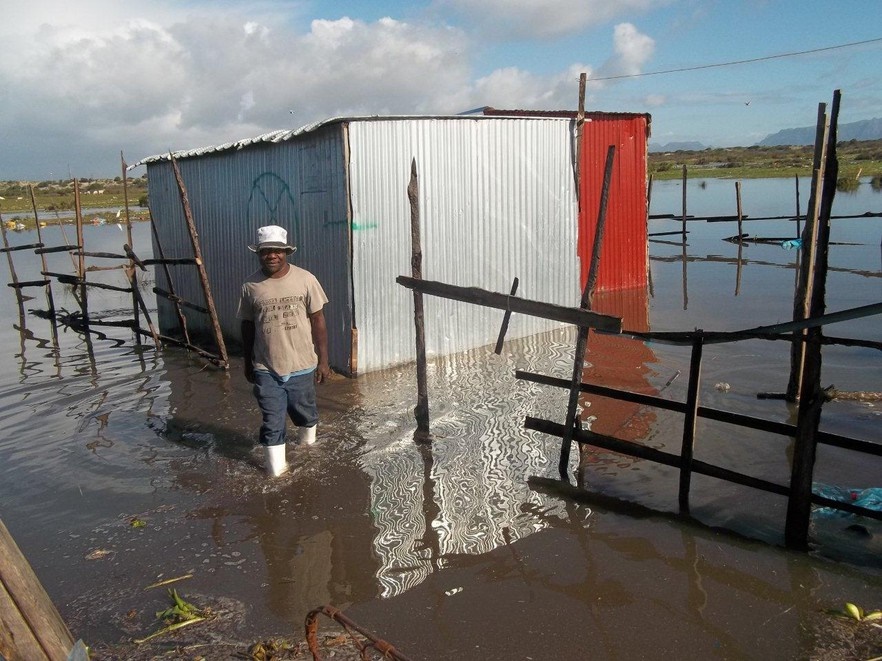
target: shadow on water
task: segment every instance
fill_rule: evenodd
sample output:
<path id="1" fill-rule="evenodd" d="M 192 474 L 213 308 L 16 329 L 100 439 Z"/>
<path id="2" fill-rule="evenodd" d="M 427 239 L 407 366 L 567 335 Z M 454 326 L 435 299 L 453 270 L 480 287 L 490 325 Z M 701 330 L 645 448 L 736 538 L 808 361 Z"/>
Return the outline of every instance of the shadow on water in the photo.
<path id="1" fill-rule="evenodd" d="M 411 365 L 332 382 L 319 387 L 320 427 L 316 446 L 289 448 L 290 474 L 266 481 L 256 441 L 260 415 L 236 358 L 227 374 L 171 348 L 158 353 L 119 330 L 88 336 L 48 322 L 6 295 L 0 311 L 0 421 L 0 513 L 73 631 L 106 658 L 153 658 L 181 647 L 210 658 L 229 658 L 262 637 L 299 635 L 306 611 L 329 602 L 415 659 L 586 658 L 668 656 L 806 658 L 857 647 L 823 611 L 851 601 L 874 609 L 882 592 L 879 527 L 866 525 L 867 536 L 849 534 L 847 520 L 815 518 L 813 555 L 782 550 L 783 499 L 696 476 L 691 520 L 677 516 L 677 478 L 673 470 L 607 452 L 583 450 L 582 482 L 592 495 L 587 502 L 545 487 L 556 476 L 559 441 L 523 428 L 526 415 L 563 419 L 567 392 L 513 379 L 515 369 L 565 377 L 571 373 L 575 335 L 571 328 L 507 343 L 499 356 L 487 348 L 431 361 L 428 374 L 433 443 L 414 443 L 415 376 Z M 768 246 L 745 247 L 749 260 L 710 259 L 736 245 L 720 244 L 713 228 L 709 237 L 692 230 L 687 260 L 681 246 L 653 249 L 653 293 L 602 301 L 632 329 L 734 329 L 788 318 L 793 256 Z M 788 350 L 773 343 L 753 341 L 706 351 L 703 396 L 706 405 L 789 422 L 794 412 L 780 402 L 759 402 L 755 393 L 782 388 Z M 585 378 L 639 392 L 684 400 L 689 349 L 591 335 Z M 695 455 L 767 479 L 787 482 L 789 441 L 703 422 Z M 580 400 L 582 425 L 662 449 L 679 447 L 681 415 L 585 396 Z M 136 650 L 128 641 L 156 629 L 155 612 L 165 607 L 165 589 L 144 590 L 158 580 L 188 575 L 174 586 L 191 602 L 212 607 L 217 618 Z M 872 486 L 878 472 L 841 452 L 823 450 L 819 475 L 832 483 Z M 878 439 L 878 410 L 849 403 L 825 409 L 825 422 L 858 437 Z M 833 278 L 842 303 L 878 295 L 873 266 L 858 259 Z M 824 366 L 830 376 L 863 386 L 879 382 L 871 360 L 832 351 Z M 111 295 L 93 301 L 99 314 L 125 309 L 126 302 Z M 843 335 L 878 333 L 866 325 L 850 324 Z M 62 293 L 57 305 L 76 309 Z"/>

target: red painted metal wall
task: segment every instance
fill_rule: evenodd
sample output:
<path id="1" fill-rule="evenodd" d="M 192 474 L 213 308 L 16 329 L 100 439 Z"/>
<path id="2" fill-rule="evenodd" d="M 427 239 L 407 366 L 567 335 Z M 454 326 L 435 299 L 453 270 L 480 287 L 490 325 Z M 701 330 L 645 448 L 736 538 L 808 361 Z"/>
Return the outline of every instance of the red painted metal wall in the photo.
<path id="1" fill-rule="evenodd" d="M 648 251 L 646 219 L 647 149 L 649 116 L 644 114 L 610 113 L 587 113 L 583 127 L 580 172 L 580 201 L 578 251 L 581 262 L 581 285 L 583 289 L 587 280 L 599 210 L 608 147 L 612 144 L 616 146 L 614 164 L 607 206 L 606 219 L 596 291 L 612 291 L 647 286 Z"/>

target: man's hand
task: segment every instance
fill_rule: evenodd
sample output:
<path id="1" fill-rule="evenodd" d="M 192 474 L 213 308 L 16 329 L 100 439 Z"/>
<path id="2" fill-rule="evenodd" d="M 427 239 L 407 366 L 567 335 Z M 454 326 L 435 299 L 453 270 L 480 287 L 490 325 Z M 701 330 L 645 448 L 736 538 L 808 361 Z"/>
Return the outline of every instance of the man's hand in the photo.
<path id="1" fill-rule="evenodd" d="M 249 361 L 245 363 L 244 369 L 244 373 L 245 377 L 248 382 L 253 384 L 255 381 L 253 364 Z"/>
<path id="2" fill-rule="evenodd" d="M 315 371 L 315 379 L 316 383 L 322 383 L 328 380 L 331 373 L 331 369 L 327 363 L 319 363 Z"/>

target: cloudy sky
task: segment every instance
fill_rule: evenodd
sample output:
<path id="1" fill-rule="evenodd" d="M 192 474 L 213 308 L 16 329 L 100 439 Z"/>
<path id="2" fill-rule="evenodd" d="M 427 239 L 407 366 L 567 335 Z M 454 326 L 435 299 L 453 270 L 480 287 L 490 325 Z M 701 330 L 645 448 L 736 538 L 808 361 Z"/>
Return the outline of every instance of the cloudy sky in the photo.
<path id="1" fill-rule="evenodd" d="M 840 123 L 882 117 L 882 5 L 876 0 L 640 0 L 208 0 L 33 0 L 5 4 L 0 25 L 0 180 L 118 176 L 120 151 L 129 163 L 157 153 L 222 143 L 340 115 L 457 113 L 483 106 L 529 109 L 576 109 L 580 71 L 588 73 L 587 110 L 649 112 L 653 116 L 652 142 L 697 141 L 707 146 L 749 145 L 782 128 L 814 125 L 818 102 L 830 102 L 834 88 L 843 90 Z M 804 51 L 817 51 L 797 56 L 771 57 Z M 770 58 L 728 66 L 710 65 Z"/>

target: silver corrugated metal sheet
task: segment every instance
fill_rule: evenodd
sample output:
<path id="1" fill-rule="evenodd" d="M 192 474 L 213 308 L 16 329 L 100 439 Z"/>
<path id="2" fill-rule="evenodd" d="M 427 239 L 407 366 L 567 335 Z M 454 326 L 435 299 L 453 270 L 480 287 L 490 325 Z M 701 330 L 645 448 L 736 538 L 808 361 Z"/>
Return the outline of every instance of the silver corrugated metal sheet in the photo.
<path id="1" fill-rule="evenodd" d="M 545 118 L 425 118 L 350 123 L 350 186 L 353 234 L 353 275 L 355 322 L 359 330 L 359 371 L 368 371 L 415 359 L 412 292 L 395 284 L 397 275 L 411 275 L 410 208 L 406 193 L 412 159 L 416 159 L 420 188 L 424 279 L 508 293 L 514 276 L 520 279 L 518 296 L 565 305 L 579 305 L 579 263 L 576 251 L 577 209 L 574 189 L 572 123 L 567 119 Z M 426 296 L 426 342 L 429 355 L 447 354 L 495 342 L 503 312 Z M 509 338 L 520 337 L 555 327 L 544 320 L 514 314 L 509 330 Z"/>
<path id="2" fill-rule="evenodd" d="M 200 240 L 205 265 L 223 333 L 235 342 L 239 340 L 239 324 L 235 316 L 241 282 L 259 266 L 255 256 L 246 247 L 255 241 L 257 227 L 275 223 L 287 228 L 298 249 L 291 261 L 317 274 L 330 299 L 325 315 L 329 326 L 329 351 L 332 364 L 345 367 L 348 363 L 351 311 L 348 228 L 344 158 L 344 125 L 339 124 L 306 134 L 298 140 L 271 145 L 259 143 L 248 149 L 230 150 L 178 161 Z M 167 257 L 190 257 L 193 253 L 170 160 L 158 160 L 148 163 L 149 198 L 161 245 Z M 202 304 L 204 299 L 195 266 L 172 266 L 172 280 L 177 294 L 186 300 Z M 178 321 L 171 303 L 159 298 L 159 317 L 161 329 L 175 329 Z M 210 332 L 209 316 L 188 311 L 188 328 L 193 331 Z M 170 290 L 161 269 L 156 270 L 158 287 Z"/>

